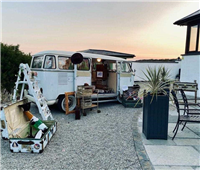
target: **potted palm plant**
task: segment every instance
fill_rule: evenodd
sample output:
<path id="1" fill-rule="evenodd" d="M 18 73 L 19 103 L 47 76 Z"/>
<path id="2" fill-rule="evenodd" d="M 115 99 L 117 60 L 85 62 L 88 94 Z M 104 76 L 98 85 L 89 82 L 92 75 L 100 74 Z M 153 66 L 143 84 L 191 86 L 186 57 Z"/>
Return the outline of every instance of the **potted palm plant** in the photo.
<path id="1" fill-rule="evenodd" d="M 170 74 L 170 70 L 164 67 L 160 67 L 161 71 L 160 75 L 161 73 L 161 81 L 163 82 L 167 82 L 171 79 L 169 79 Z"/>
<path id="2" fill-rule="evenodd" d="M 169 76 L 169 70 L 168 70 L 164 67 L 160 67 L 157 69 L 156 67 L 152 68 L 148 67 L 145 74 L 144 72 L 143 72 L 145 76 L 148 81 L 147 86 L 147 90 L 144 92 L 143 97 L 143 130 L 142 130 L 147 139 L 167 139 L 168 133 L 168 123 L 169 101 L 169 87 L 170 83 Z"/>

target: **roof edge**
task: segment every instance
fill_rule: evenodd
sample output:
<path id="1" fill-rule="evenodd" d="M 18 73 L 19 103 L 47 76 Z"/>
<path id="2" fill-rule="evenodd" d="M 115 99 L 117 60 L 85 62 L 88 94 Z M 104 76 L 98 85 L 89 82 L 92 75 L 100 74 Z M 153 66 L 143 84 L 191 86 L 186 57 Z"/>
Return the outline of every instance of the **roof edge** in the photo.
<path id="1" fill-rule="evenodd" d="M 188 25 L 188 23 L 199 21 L 200 21 L 200 10 L 198 10 L 194 12 L 178 20 L 173 23 L 175 25 L 180 25 L 181 26 Z"/>
<path id="2" fill-rule="evenodd" d="M 87 53 L 96 54 L 108 56 L 118 57 L 125 58 L 132 58 L 137 57 L 133 54 L 131 54 L 119 52 L 107 50 L 93 49 L 89 49 L 85 50 L 82 50 L 77 52 L 82 52 Z"/>

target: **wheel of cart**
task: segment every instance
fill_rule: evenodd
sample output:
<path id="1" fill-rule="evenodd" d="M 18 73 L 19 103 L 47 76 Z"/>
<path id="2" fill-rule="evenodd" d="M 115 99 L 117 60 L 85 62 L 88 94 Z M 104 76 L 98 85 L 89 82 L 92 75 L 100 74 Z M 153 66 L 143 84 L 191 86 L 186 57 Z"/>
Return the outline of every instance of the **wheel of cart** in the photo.
<path id="1" fill-rule="evenodd" d="M 101 110 L 99 110 L 99 104 L 98 97 L 99 91 L 97 91 L 97 113 L 101 113 Z"/>
<path id="2" fill-rule="evenodd" d="M 87 116 L 87 114 L 84 110 L 83 112 L 83 116 Z"/>
<path id="3" fill-rule="evenodd" d="M 80 107 L 77 106 L 75 110 L 75 120 L 80 120 L 81 115 L 80 112 Z"/>

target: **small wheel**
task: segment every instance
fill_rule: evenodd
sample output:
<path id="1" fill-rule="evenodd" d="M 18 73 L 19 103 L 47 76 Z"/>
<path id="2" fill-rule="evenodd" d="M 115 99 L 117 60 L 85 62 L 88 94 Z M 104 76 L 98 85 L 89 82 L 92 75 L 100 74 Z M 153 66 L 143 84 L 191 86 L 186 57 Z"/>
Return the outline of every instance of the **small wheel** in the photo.
<path id="1" fill-rule="evenodd" d="M 83 112 L 83 116 L 87 116 L 87 113 L 85 112 Z"/>
<path id="2" fill-rule="evenodd" d="M 65 96 L 64 95 L 59 97 L 57 105 L 60 111 L 65 112 L 66 111 L 65 106 Z M 76 100 L 74 96 L 68 96 L 68 99 L 69 111 L 75 110 L 74 109 L 76 106 Z"/>
<path id="3" fill-rule="evenodd" d="M 101 113 L 101 110 L 97 110 L 97 113 Z"/>
<path id="4" fill-rule="evenodd" d="M 78 108 L 76 108 L 75 113 L 75 120 L 80 120 L 81 115 L 80 114 L 80 109 Z"/>

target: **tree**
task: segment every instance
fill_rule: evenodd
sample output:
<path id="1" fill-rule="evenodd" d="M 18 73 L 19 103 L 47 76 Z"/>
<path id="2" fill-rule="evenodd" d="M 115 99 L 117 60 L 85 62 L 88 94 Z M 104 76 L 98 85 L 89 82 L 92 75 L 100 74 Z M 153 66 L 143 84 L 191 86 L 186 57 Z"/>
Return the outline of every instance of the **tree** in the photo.
<path id="1" fill-rule="evenodd" d="M 19 70 L 19 64 L 22 63 L 27 63 L 30 65 L 31 60 L 31 56 L 30 54 L 26 54 L 19 50 L 19 45 L 13 46 L 15 45 L 9 45 L 1 43 L 1 81 L 1 87 L 2 89 L 6 89 L 8 92 L 13 93 L 13 91 L 17 77 L 14 75 L 17 75 Z"/>

